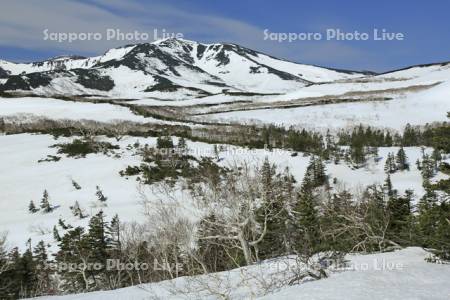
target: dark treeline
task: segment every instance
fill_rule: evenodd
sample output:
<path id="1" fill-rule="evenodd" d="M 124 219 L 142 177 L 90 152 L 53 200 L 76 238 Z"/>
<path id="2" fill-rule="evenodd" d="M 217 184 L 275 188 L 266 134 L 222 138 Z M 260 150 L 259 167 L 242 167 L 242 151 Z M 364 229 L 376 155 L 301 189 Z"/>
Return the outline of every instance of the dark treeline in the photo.
<path id="1" fill-rule="evenodd" d="M 28 123 L 24 123 L 11 119 L 7 120 L 0 118 L 0 131 L 8 134 L 27 133 L 25 132 L 51 134 L 55 136 L 92 135 L 105 135 L 119 139 L 125 135 L 138 136 L 177 136 L 208 143 L 220 143 L 257 148 L 280 148 L 322 155 L 328 155 L 332 144 L 360 149 L 367 147 L 414 146 L 430 146 L 450 153 L 450 125 L 446 122 L 436 125 L 427 125 L 423 127 L 407 124 L 402 132 L 392 132 L 388 130 L 383 130 L 361 125 L 352 129 L 342 130 L 334 134 L 329 133 L 325 135 L 304 129 L 298 129 L 294 127 L 286 128 L 281 126 L 271 125 L 258 126 L 250 125 L 214 125 L 195 128 L 183 125 L 141 124 L 126 121 L 109 124 L 92 121 L 60 121 L 41 119 Z M 334 136 L 330 144 L 329 136 Z"/>

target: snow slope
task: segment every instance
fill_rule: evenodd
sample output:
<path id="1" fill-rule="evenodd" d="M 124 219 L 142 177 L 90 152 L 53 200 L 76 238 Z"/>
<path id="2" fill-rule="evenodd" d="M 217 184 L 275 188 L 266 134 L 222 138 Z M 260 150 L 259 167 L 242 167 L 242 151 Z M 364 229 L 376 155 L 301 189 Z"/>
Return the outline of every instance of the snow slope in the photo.
<path id="1" fill-rule="evenodd" d="M 134 114 L 127 108 L 115 105 L 104 103 L 95 104 L 86 102 L 80 102 L 66 101 L 48 98 L 26 98 L 0 98 L 0 117 L 15 117 L 16 122 L 24 122 L 28 120 L 43 118 L 58 120 L 92 120 L 100 122 L 111 122 L 120 120 L 124 120 L 142 123 L 163 122 L 152 118 L 146 118 Z"/>
<path id="2" fill-rule="evenodd" d="M 265 300 L 286 299 L 330 299 L 341 300 L 358 299 L 424 299 L 450 299 L 450 287 L 448 283 L 450 279 L 450 265 L 440 265 L 428 263 L 423 260 L 428 254 L 421 248 L 408 248 L 403 250 L 389 253 L 366 255 L 353 255 L 349 257 L 356 270 L 333 274 L 330 278 L 290 287 L 276 293 L 260 298 Z"/>
<path id="3" fill-rule="evenodd" d="M 372 299 L 424 299 L 449 299 L 450 295 L 450 266 L 428 263 L 424 260 L 429 254 L 421 248 L 408 248 L 399 251 L 367 255 L 347 255 L 348 268 L 337 272 L 332 272 L 329 278 L 299 284 L 282 288 L 274 293 L 264 295 L 263 282 L 270 282 L 270 276 L 276 273 L 279 265 L 284 263 L 282 259 L 267 261 L 260 264 L 241 268 L 208 276 L 198 276 L 194 279 L 183 277 L 174 280 L 136 286 L 115 290 L 63 296 L 36 298 L 43 300 L 105 300 L 182 299 L 220 299 L 218 292 L 227 295 L 228 299 L 284 299 L 288 300 L 301 299 L 317 300 L 322 299 L 344 299 L 349 300 Z M 209 293 L 201 288 L 207 285 L 213 290 L 217 290 L 218 294 Z M 206 282 L 203 286 L 198 283 L 202 281 Z"/>
<path id="4" fill-rule="evenodd" d="M 118 212 L 122 221 L 138 221 L 143 219 L 141 199 L 135 177 L 126 178 L 119 175 L 119 171 L 124 169 L 129 165 L 140 165 L 140 157 L 135 156 L 134 150 L 127 149 L 127 145 L 138 142 L 142 145 L 156 146 L 156 138 L 146 138 L 126 137 L 119 142 L 112 139 L 102 138 L 121 147 L 116 152 L 120 157 L 114 155 L 92 154 L 76 159 L 57 154 L 57 149 L 49 146 L 69 141 L 73 138 L 60 138 L 56 141 L 52 136 L 46 135 L 18 134 L 14 135 L 0 136 L 0 165 L 4 171 L 0 173 L 0 232 L 9 231 L 8 239 L 11 244 L 25 247 L 25 242 L 30 237 L 36 242 L 42 239 L 50 242 L 52 238 L 52 229 L 60 217 L 75 225 L 84 225 L 85 220 L 79 220 L 73 216 L 69 208 L 76 200 L 90 214 L 95 213 L 98 208 L 94 207 L 96 186 L 100 186 L 104 193 L 108 198 L 108 206 L 104 209 L 107 216 L 111 217 Z M 239 147 L 227 146 L 220 154 L 223 165 L 228 166 L 240 161 L 244 161 L 253 164 L 261 164 L 265 157 L 279 166 L 281 172 L 287 166 L 299 182 L 303 178 L 310 158 L 302 155 L 292 157 L 291 152 L 282 150 L 267 151 L 263 150 L 251 150 Z M 343 186 L 353 190 L 375 183 L 382 184 L 386 176 L 383 169 L 388 152 L 396 152 L 398 148 L 379 148 L 379 156 L 384 158 L 379 162 L 370 161 L 367 167 L 355 170 L 344 164 L 327 163 L 326 168 L 331 181 L 336 176 L 339 180 L 335 188 Z M 411 170 L 392 174 L 391 178 L 394 187 L 401 193 L 407 189 L 414 189 L 417 199 L 424 193 L 421 176 L 414 163 L 420 156 L 421 151 L 417 146 L 404 149 L 411 164 Z M 44 190 L 48 190 L 51 204 L 61 206 L 51 214 L 29 214 L 28 205 L 31 199 L 38 205 Z M 189 141 L 188 145 L 191 150 L 191 154 L 197 157 L 204 156 L 214 156 L 212 145 Z M 57 162 L 37 162 L 49 155 L 57 155 L 63 157 Z M 83 187 L 77 191 L 72 185 L 72 178 Z M 441 173 L 435 178 L 444 178 Z M 153 195 L 150 190 L 149 197 Z"/>
<path id="5" fill-rule="evenodd" d="M 357 102 L 344 102 L 335 104 L 315 105 L 304 107 L 277 109 L 244 110 L 231 112 L 214 114 L 206 118 L 225 122 L 254 123 L 273 123 L 286 126 L 294 125 L 302 128 L 317 129 L 321 130 L 346 128 L 361 124 L 398 130 L 402 130 L 407 123 L 414 125 L 423 125 L 434 122 L 447 120 L 447 114 L 450 110 L 450 71 L 440 71 L 438 75 L 448 76 L 446 81 L 424 90 L 415 92 L 406 92 L 399 94 L 388 94 L 393 100 L 375 101 L 368 99 Z M 427 77 L 422 79 L 421 83 L 431 83 Z M 440 76 L 432 80 L 444 80 Z"/>

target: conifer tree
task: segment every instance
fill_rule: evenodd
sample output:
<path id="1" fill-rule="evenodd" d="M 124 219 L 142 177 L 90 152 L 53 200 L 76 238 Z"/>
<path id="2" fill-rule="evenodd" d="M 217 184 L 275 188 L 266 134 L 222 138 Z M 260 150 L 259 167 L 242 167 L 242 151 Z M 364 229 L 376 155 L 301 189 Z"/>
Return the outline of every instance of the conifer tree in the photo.
<path id="1" fill-rule="evenodd" d="M 418 232 L 419 238 L 421 242 L 424 246 L 430 246 L 433 242 L 433 238 L 436 231 L 437 219 L 439 218 L 438 213 L 438 197 L 435 191 L 428 186 L 425 189 L 425 193 L 419 201 L 418 206 Z"/>
<path id="2" fill-rule="evenodd" d="M 396 195 L 397 191 L 393 189 L 393 187 L 391 179 L 390 174 L 388 174 L 385 180 L 384 187 L 385 190 L 388 197 L 394 197 Z"/>
<path id="3" fill-rule="evenodd" d="M 442 160 L 442 156 L 440 151 L 437 149 L 433 149 L 433 150 L 431 157 L 432 161 L 433 160 L 435 170 L 436 169 L 438 169 L 439 162 Z"/>
<path id="4" fill-rule="evenodd" d="M 419 171 L 420 169 L 421 171 L 422 167 L 421 163 L 419 159 L 417 159 L 416 162 L 416 166 Z"/>
<path id="5" fill-rule="evenodd" d="M 59 242 L 61 239 L 61 237 L 57 228 L 56 225 L 53 228 L 53 237 L 55 241 Z"/>
<path id="6" fill-rule="evenodd" d="M 409 165 L 406 154 L 402 146 L 398 151 L 396 155 L 397 170 L 398 169 L 402 171 L 405 170 L 409 170 Z"/>
<path id="7" fill-rule="evenodd" d="M 268 198 L 272 197 L 274 195 L 270 195 L 273 193 L 273 178 L 276 172 L 275 167 L 274 165 L 271 165 L 267 157 L 265 157 L 265 159 L 260 171 L 261 177 L 262 182 L 261 182 L 265 197 Z"/>
<path id="8" fill-rule="evenodd" d="M 389 199 L 387 205 L 387 211 L 389 215 L 388 237 L 392 240 L 398 241 L 400 245 L 408 246 L 411 242 L 411 220 L 412 216 L 411 207 L 412 195 L 412 191 L 407 190 L 404 197 L 399 197 L 396 195 L 392 195 Z"/>
<path id="9" fill-rule="evenodd" d="M 35 293 L 39 295 L 47 294 L 51 287 L 51 273 L 52 273 L 51 269 L 47 267 L 48 263 L 48 259 L 47 248 L 44 242 L 40 241 L 36 246 L 33 251 L 33 258 L 35 265 L 35 270 L 36 282 Z"/>
<path id="10" fill-rule="evenodd" d="M 70 207 L 71 210 L 73 215 L 80 218 L 81 219 L 85 218 L 86 216 L 83 212 L 83 210 L 81 209 L 79 204 L 78 201 L 75 201 L 74 205 Z"/>
<path id="11" fill-rule="evenodd" d="M 29 212 L 31 213 L 35 213 L 39 211 L 39 210 L 35 205 L 33 201 L 31 200 L 29 204 Z"/>
<path id="12" fill-rule="evenodd" d="M 270 165 L 267 159 L 263 166 L 261 179 L 263 183 L 263 203 L 257 211 L 257 220 L 263 228 L 264 224 L 266 228 L 266 233 L 263 239 L 258 245 L 258 255 L 260 259 L 264 259 L 289 253 L 291 253 L 295 245 L 295 235 L 296 221 L 293 217 L 293 211 L 295 208 L 296 202 L 295 185 L 294 187 L 295 180 L 288 167 L 281 173 L 276 173 L 276 169 L 275 165 Z"/>
<path id="13" fill-rule="evenodd" d="M 36 266 L 34 261 L 32 252 L 31 247 L 31 241 L 29 240 L 27 249 L 22 256 L 18 258 L 17 273 L 20 279 L 18 281 L 20 284 L 20 297 L 30 297 L 34 294 L 37 281 L 35 269 Z"/>
<path id="14" fill-rule="evenodd" d="M 80 190 L 81 188 L 81 187 L 76 181 L 72 179 L 72 183 L 73 187 L 77 190 Z"/>
<path id="15" fill-rule="evenodd" d="M 40 207 L 44 213 L 49 213 L 53 210 L 49 202 L 49 196 L 47 190 L 45 190 L 42 197 Z"/>
<path id="16" fill-rule="evenodd" d="M 325 165 L 320 157 L 312 156 L 308 165 L 306 171 L 304 182 L 310 184 L 312 188 L 313 188 L 324 185 L 328 182 L 328 180 L 325 169 Z"/>
<path id="17" fill-rule="evenodd" d="M 434 176 L 435 172 L 435 164 L 428 154 L 423 154 L 423 159 L 421 165 L 421 173 L 424 180 L 428 180 Z"/>
<path id="18" fill-rule="evenodd" d="M 287 214 L 286 209 L 288 198 L 283 193 L 283 188 L 287 188 L 286 184 L 283 180 L 289 180 L 289 173 L 282 177 L 280 174 L 276 175 L 276 166 L 270 164 L 268 158 L 266 157 L 260 171 L 261 175 L 262 195 L 262 204 L 256 213 L 258 221 L 262 228 L 265 228 L 266 232 L 263 239 L 258 245 L 258 255 L 260 259 L 266 259 L 286 253 L 287 245 L 286 236 L 287 232 L 286 225 Z"/>
<path id="19" fill-rule="evenodd" d="M 318 230 L 319 219 L 313 192 L 313 186 L 308 177 L 305 177 L 300 191 L 295 209 L 296 219 L 297 235 L 295 248 L 298 253 L 304 255 L 309 256 L 315 253 L 318 249 L 320 243 L 319 228 Z"/>
<path id="20" fill-rule="evenodd" d="M 89 248 L 90 255 L 89 256 L 94 263 L 98 263 L 103 264 L 103 267 L 106 266 L 106 261 L 109 257 L 108 255 L 108 251 L 110 247 L 110 238 L 107 234 L 107 229 L 108 225 L 102 210 L 90 219 L 88 227 L 88 231 L 86 235 L 86 241 Z M 93 273 L 100 274 L 105 268 L 101 268 L 103 269 Z"/>
<path id="21" fill-rule="evenodd" d="M 157 138 L 157 148 L 160 149 L 170 149 L 174 148 L 174 146 L 172 138 L 169 136 L 161 136 Z"/>
<path id="22" fill-rule="evenodd" d="M 396 169 L 397 170 L 395 162 L 395 159 L 393 153 L 388 153 L 387 159 L 386 160 L 384 169 L 386 173 L 395 173 Z"/>
<path id="23" fill-rule="evenodd" d="M 101 202 L 106 202 L 108 198 L 105 196 L 104 195 L 102 191 L 99 186 L 96 186 L 96 193 L 97 199 Z"/>
<path id="24" fill-rule="evenodd" d="M 119 216 L 116 214 L 112 219 L 109 226 L 109 230 L 108 234 L 110 235 L 110 242 L 111 246 L 110 246 L 114 252 L 119 252 L 121 249 L 121 226 Z"/>
<path id="25" fill-rule="evenodd" d="M 64 230 L 66 230 L 72 227 L 70 225 L 66 225 L 63 219 L 60 218 L 58 221 L 58 225 Z"/>
<path id="26" fill-rule="evenodd" d="M 67 231 L 61 238 L 58 245 L 59 249 L 55 256 L 56 263 L 75 264 L 90 263 L 89 259 L 90 253 L 90 247 L 87 242 L 85 236 L 85 230 L 81 227 L 77 227 Z M 84 280 L 92 277 L 89 270 L 77 269 L 69 269 L 67 270 L 62 270 L 58 273 L 62 280 L 62 287 L 65 292 L 72 292 L 72 293 L 89 290 L 91 286 L 91 280 Z"/>

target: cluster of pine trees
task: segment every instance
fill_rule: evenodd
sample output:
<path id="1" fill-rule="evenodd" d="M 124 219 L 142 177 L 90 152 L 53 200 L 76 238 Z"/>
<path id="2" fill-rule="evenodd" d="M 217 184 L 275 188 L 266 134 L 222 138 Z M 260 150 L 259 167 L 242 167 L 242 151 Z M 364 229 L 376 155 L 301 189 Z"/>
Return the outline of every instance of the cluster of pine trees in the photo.
<path id="1" fill-rule="evenodd" d="M 52 272 L 46 268 L 49 258 L 47 249 L 48 247 L 43 241 L 39 242 L 35 247 L 32 247 L 30 239 L 27 244 L 27 250 L 21 254 L 17 247 L 9 251 L 6 250 L 5 239 L 0 241 L 0 299 L 15 299 L 40 296 L 39 295 L 56 292 L 57 287 L 52 285 L 51 276 Z"/>
<path id="2" fill-rule="evenodd" d="M 408 158 L 402 146 L 398 151 L 396 155 L 392 153 L 388 153 L 387 159 L 386 160 L 384 169 L 386 173 L 395 173 L 396 171 L 400 171 L 409 170 L 409 165 Z"/>
<path id="3" fill-rule="evenodd" d="M 37 207 L 35 203 L 31 200 L 28 207 L 30 213 L 35 213 L 39 211 L 41 211 L 44 213 L 49 213 L 53 211 L 54 209 L 54 207 L 50 204 L 49 199 L 49 195 L 47 191 L 48 190 L 44 190 L 43 195 L 41 199 L 39 207 Z"/>

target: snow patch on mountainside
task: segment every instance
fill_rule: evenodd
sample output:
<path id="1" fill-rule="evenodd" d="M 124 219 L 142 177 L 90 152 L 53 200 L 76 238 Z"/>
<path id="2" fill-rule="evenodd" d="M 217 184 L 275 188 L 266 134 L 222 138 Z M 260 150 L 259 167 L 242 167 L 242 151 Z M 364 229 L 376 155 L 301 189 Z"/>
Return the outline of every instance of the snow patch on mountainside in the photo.
<path id="1" fill-rule="evenodd" d="M 151 118 L 146 118 L 134 114 L 127 108 L 115 105 L 105 103 L 93 104 L 94 103 L 66 101 L 46 98 L 0 98 L 0 117 L 17 117 L 15 122 L 25 122 L 28 120 L 43 118 L 58 120 L 91 120 L 101 122 L 111 122 L 121 120 L 143 123 L 161 123 L 162 121 Z"/>
<path id="2" fill-rule="evenodd" d="M 423 125 L 429 123 L 447 120 L 447 114 L 450 110 L 450 80 L 430 88 L 416 93 L 409 92 L 394 96 L 393 100 L 379 101 L 367 101 L 331 104 L 281 109 L 271 109 L 247 110 L 214 114 L 205 118 L 227 122 L 252 123 L 273 123 L 286 126 L 296 126 L 303 128 L 324 130 L 331 129 L 348 128 L 362 124 L 382 128 L 387 128 L 401 131 L 407 123 L 414 125 Z"/>

